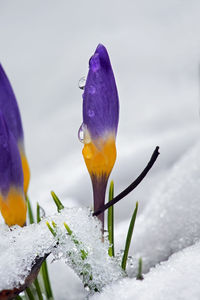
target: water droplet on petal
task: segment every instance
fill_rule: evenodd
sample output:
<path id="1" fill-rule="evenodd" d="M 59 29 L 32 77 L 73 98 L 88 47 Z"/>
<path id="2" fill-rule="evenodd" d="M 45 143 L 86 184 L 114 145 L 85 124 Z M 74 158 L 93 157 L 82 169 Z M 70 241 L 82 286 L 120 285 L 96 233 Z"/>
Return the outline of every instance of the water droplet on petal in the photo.
<path id="1" fill-rule="evenodd" d="M 78 138 L 81 143 L 84 143 L 84 123 L 82 123 L 78 131 Z"/>
<path id="2" fill-rule="evenodd" d="M 82 77 L 81 77 L 78 83 L 79 88 L 82 90 L 84 90 L 86 82 L 86 77 L 84 76 Z"/>
<path id="3" fill-rule="evenodd" d="M 88 129 L 87 131 L 87 126 L 83 123 L 82 123 L 78 131 L 78 137 L 80 142 L 86 144 L 90 143 L 91 142 L 91 138 Z"/>

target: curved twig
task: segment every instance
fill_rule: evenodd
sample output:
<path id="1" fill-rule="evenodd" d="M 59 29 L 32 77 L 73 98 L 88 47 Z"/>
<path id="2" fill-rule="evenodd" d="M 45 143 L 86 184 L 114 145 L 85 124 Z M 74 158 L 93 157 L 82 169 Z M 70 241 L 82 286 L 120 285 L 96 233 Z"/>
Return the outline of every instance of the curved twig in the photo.
<path id="1" fill-rule="evenodd" d="M 14 288 L 9 290 L 4 290 L 0 291 L 0 300 L 8 300 L 13 299 L 20 293 L 28 287 L 34 281 L 38 274 L 41 266 L 44 261 L 50 253 L 49 253 L 41 257 L 36 257 L 35 261 L 29 274 L 26 278 L 23 285 L 22 283 L 18 288 Z"/>
<path id="2" fill-rule="evenodd" d="M 157 146 L 154 151 L 150 159 L 150 160 L 145 168 L 142 172 L 128 187 L 115 197 L 114 197 L 112 201 L 109 202 L 93 213 L 93 216 L 97 216 L 103 212 L 111 206 L 115 204 L 122 199 L 137 187 L 145 177 L 154 164 L 158 157 L 160 153 L 159 152 L 159 147 Z"/>

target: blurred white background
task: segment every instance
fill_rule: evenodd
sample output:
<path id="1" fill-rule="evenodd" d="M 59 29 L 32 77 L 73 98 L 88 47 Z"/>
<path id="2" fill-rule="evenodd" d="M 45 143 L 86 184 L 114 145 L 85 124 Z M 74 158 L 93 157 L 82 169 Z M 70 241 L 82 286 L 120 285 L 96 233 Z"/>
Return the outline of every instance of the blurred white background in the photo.
<path id="1" fill-rule="evenodd" d="M 199 83 L 198 72 L 200 60 L 200 20 L 199 15 L 200 1 L 173 0 L 163 1 L 155 0 L 95 1 L 37 0 L 33 1 L 21 0 L 0 0 L 0 60 L 13 86 L 20 108 L 24 126 L 26 150 L 31 169 L 30 197 L 33 202 L 39 201 L 47 212 L 53 204 L 48 193 L 53 188 L 66 205 L 92 205 L 91 183 L 81 153 L 82 147 L 77 137 L 77 132 L 82 120 L 82 92 L 78 87 L 78 81 L 82 76 L 87 75 L 89 58 L 93 53 L 98 43 L 103 43 L 108 49 L 117 83 L 120 100 L 120 118 L 117 142 L 118 158 L 111 177 L 115 182 L 115 189 L 117 194 L 132 181 L 144 167 L 156 145 L 159 145 L 161 154 L 156 165 L 138 189 L 115 207 L 117 221 L 129 219 L 136 200 L 139 200 L 140 214 L 159 183 L 165 180 L 170 169 L 183 154 L 199 140 Z"/>

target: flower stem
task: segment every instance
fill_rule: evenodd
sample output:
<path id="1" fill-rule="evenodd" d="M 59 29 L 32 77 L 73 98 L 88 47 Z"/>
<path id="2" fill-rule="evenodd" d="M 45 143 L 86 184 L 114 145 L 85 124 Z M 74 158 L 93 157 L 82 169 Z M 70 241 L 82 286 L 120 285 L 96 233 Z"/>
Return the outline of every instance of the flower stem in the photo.
<path id="1" fill-rule="evenodd" d="M 114 207 L 112 206 L 108 208 L 108 222 L 107 220 L 108 226 L 108 238 L 110 245 L 108 252 L 109 256 L 114 257 Z M 109 200 L 107 201 L 111 201 L 113 199 L 114 195 L 114 183 L 115 182 L 111 181 L 109 191 Z"/>

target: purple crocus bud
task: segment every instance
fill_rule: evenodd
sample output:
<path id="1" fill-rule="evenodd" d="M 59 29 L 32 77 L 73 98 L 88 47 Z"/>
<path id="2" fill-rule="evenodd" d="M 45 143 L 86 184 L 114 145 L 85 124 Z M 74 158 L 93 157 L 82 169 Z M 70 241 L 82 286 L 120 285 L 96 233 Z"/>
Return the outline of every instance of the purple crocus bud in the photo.
<path id="1" fill-rule="evenodd" d="M 1 111 L 0 112 L 0 209 L 3 217 L 7 225 L 11 226 L 17 224 L 20 226 L 24 225 L 26 221 L 26 204 L 24 195 L 23 182 L 23 173 L 21 159 L 16 140 L 12 133 L 8 128 L 7 124 Z"/>
<path id="2" fill-rule="evenodd" d="M 17 142 L 22 162 L 23 171 L 24 177 L 24 189 L 25 193 L 27 193 L 30 177 L 30 173 L 28 164 L 24 148 L 24 138 L 22 124 L 19 110 L 15 96 L 8 78 L 7 77 L 5 72 L 0 63 L 0 109 L 3 114 L 8 127 L 10 131 L 11 131 Z"/>
<path id="3" fill-rule="evenodd" d="M 83 143 L 84 141 L 83 155 L 86 165 L 91 177 L 93 187 L 94 203 L 94 210 L 96 210 L 103 206 L 105 201 L 105 193 L 108 179 L 116 159 L 116 150 L 115 141 L 117 132 L 119 115 L 119 105 L 118 94 L 114 76 L 107 50 L 103 45 L 99 44 L 94 54 L 90 59 L 89 64 L 89 70 L 83 95 L 83 123 L 78 135 L 83 134 Z M 99 218 L 102 222 L 102 228 L 104 225 L 104 214 L 100 214 Z"/>

